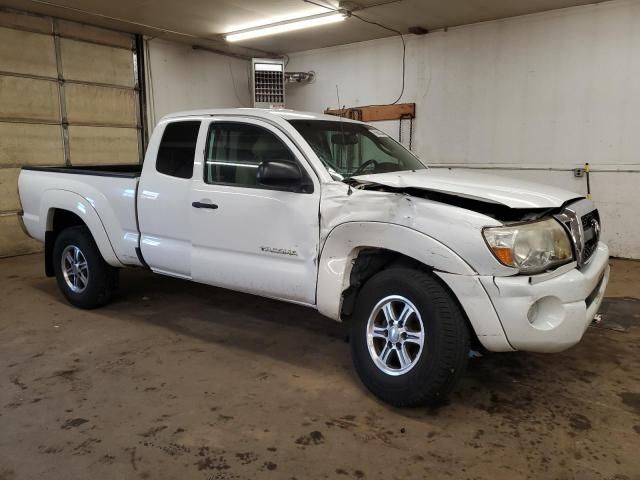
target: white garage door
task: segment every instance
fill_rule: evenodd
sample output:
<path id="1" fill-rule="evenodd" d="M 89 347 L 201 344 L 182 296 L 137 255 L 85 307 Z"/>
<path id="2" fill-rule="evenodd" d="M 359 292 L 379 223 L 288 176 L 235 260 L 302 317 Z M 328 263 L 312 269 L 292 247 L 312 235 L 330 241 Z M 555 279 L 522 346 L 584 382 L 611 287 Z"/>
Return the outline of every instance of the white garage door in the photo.
<path id="1" fill-rule="evenodd" d="M 0 257 L 39 251 L 42 246 L 23 235 L 16 216 L 20 207 L 17 192 L 17 179 L 20 167 L 26 165 L 85 165 L 135 163 L 141 161 L 142 149 L 135 49 L 135 39 L 133 35 L 98 28 L 58 19 L 0 10 Z"/>

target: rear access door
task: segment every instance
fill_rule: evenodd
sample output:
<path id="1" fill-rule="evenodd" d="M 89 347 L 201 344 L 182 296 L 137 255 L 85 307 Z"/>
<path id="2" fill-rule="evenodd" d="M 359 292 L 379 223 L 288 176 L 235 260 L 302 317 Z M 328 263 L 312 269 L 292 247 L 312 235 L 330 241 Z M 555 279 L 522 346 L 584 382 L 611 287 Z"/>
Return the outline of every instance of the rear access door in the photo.
<path id="1" fill-rule="evenodd" d="M 192 180 L 201 121 L 189 119 L 171 121 L 157 126 L 156 130 L 163 130 L 158 144 L 155 135 L 150 144 L 138 188 L 137 203 L 140 238 L 140 248 L 145 261 L 153 271 L 183 278 L 191 278 L 191 270 L 192 236 L 190 219 Z"/>

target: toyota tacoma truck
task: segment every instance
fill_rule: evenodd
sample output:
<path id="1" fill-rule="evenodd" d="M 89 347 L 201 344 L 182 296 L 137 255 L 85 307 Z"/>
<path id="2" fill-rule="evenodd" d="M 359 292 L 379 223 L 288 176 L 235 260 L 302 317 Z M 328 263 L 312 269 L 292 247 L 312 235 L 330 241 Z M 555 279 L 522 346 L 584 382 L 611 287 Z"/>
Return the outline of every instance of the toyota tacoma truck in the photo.
<path id="1" fill-rule="evenodd" d="M 125 267 L 139 267 L 170 276 L 308 306 L 337 321 L 348 322 L 352 359 L 362 381 L 374 395 L 395 406 L 413 406 L 440 402 L 463 374 L 470 350 L 556 352 L 578 343 L 599 308 L 609 276 L 608 247 L 600 241 L 600 218 L 592 202 L 581 195 L 545 185 L 463 171 L 429 168 L 402 145 L 371 125 L 338 117 L 286 110 L 228 109 L 178 113 L 163 117 L 154 130 L 142 165 L 102 167 L 23 167 L 19 177 L 22 223 L 29 236 L 44 242 L 46 276 L 55 276 L 60 289 L 70 303 L 81 308 L 97 308 L 113 298 L 119 271 Z"/>

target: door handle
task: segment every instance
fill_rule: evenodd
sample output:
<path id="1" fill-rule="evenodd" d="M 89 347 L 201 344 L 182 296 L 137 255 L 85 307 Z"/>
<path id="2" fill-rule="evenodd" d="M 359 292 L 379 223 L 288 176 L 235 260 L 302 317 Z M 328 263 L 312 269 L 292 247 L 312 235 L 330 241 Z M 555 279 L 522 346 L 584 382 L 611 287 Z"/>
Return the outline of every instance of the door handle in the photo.
<path id="1" fill-rule="evenodd" d="M 197 201 L 193 202 L 192 201 L 192 206 L 196 208 L 203 208 L 214 209 L 218 209 L 218 205 L 210 203 L 206 203 Z"/>

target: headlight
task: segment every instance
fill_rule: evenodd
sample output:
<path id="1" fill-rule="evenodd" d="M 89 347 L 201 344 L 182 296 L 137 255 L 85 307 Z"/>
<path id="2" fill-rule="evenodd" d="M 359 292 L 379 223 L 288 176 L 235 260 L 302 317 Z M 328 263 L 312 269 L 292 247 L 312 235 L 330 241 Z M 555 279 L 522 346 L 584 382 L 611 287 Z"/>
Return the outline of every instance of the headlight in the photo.
<path id="1" fill-rule="evenodd" d="M 556 219 L 547 219 L 541 221 L 509 226 L 485 228 L 483 234 L 486 241 L 495 256 L 502 264 L 512 267 L 518 268 L 521 273 L 539 273 L 552 267 L 570 262 L 573 258 L 572 247 L 567 233 Z"/>

